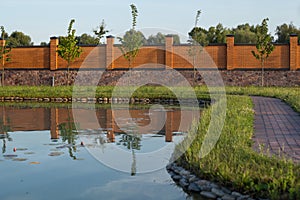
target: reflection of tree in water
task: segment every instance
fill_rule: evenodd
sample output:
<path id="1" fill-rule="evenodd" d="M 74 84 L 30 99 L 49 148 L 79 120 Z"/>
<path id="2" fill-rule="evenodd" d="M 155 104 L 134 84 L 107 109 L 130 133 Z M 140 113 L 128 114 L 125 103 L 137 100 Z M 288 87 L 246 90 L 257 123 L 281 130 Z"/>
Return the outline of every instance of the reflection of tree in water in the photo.
<path id="1" fill-rule="evenodd" d="M 137 150 L 140 150 L 141 146 L 140 142 L 141 140 L 140 135 L 133 134 L 131 135 L 127 134 L 123 134 L 121 139 L 120 142 L 123 146 L 127 147 L 128 150 L 135 150 L 133 149 Z"/>
<path id="2" fill-rule="evenodd" d="M 122 144 L 123 146 L 127 147 L 128 150 L 132 150 L 132 157 L 133 159 L 131 169 L 131 176 L 134 176 L 136 173 L 136 161 L 135 150 L 140 150 L 141 148 L 141 136 L 137 134 L 123 134 L 121 138 L 121 139 L 118 144 Z"/>
<path id="3" fill-rule="evenodd" d="M 3 141 L 2 151 L 3 155 L 6 151 L 6 138 L 8 141 L 12 141 L 12 139 L 9 135 L 8 133 L 11 129 L 9 123 L 9 118 L 7 121 L 6 126 L 4 120 L 0 119 L 0 139 L 4 140 Z"/>
<path id="4" fill-rule="evenodd" d="M 68 113 L 68 117 L 67 122 L 62 123 L 58 125 L 58 129 L 60 130 L 60 136 L 62 137 L 62 141 L 67 143 L 68 144 L 69 156 L 75 160 L 77 159 L 75 155 L 73 153 L 77 151 L 76 144 L 76 140 L 78 137 L 78 133 L 76 127 L 78 127 L 73 121 L 70 116 L 69 111 Z"/>

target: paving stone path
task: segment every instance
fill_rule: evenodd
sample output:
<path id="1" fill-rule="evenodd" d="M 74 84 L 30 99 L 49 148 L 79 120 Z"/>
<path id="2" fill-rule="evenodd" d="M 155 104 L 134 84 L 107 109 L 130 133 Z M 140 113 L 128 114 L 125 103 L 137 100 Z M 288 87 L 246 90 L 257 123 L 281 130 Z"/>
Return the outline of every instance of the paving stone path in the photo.
<path id="1" fill-rule="evenodd" d="M 300 114 L 296 112 L 289 106 L 285 103 L 280 100 L 275 98 L 257 97 L 252 97 L 254 105 L 255 117 L 255 126 L 254 134 L 253 138 L 255 143 L 254 148 L 258 150 L 260 145 L 264 145 L 269 150 L 271 154 L 284 154 L 284 156 L 292 159 L 296 162 L 300 163 Z"/>

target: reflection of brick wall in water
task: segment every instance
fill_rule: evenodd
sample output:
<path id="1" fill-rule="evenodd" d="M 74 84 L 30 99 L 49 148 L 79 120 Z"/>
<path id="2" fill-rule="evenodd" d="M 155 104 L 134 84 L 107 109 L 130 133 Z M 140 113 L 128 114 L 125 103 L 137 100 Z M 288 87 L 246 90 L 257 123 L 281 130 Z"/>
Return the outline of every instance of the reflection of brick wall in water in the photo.
<path id="1" fill-rule="evenodd" d="M 110 109 L 97 109 L 96 114 L 94 110 L 82 109 L 77 109 L 73 114 L 72 109 L 64 108 L 22 108 L 16 109 L 12 107 L 0 107 L 0 120 L 3 121 L 3 125 L 6 125 L 10 127 L 10 131 L 35 131 L 50 130 L 51 138 L 54 139 L 59 139 L 59 126 L 64 124 L 67 128 L 69 124 L 71 127 L 74 120 L 72 115 L 76 113 L 76 120 L 80 123 L 78 128 L 83 129 L 91 129 L 98 130 L 101 126 L 101 128 L 109 130 L 109 134 L 113 136 L 118 133 L 119 134 L 124 132 L 116 122 L 115 117 L 123 119 L 122 123 L 126 129 L 130 126 L 130 120 L 126 119 L 125 110 L 120 109 L 113 111 Z M 150 122 L 150 116 L 147 110 L 131 109 L 130 111 L 130 117 L 137 120 L 134 120 L 141 128 L 135 131 L 143 134 L 152 133 L 156 133 L 159 131 L 169 137 L 165 139 L 168 141 L 172 141 L 172 132 L 176 131 L 186 132 L 190 127 L 192 119 L 181 119 L 182 114 L 185 116 L 192 116 L 191 111 L 177 111 L 165 112 L 156 112 L 159 114 L 154 114 Z M 93 115 L 96 116 L 97 121 L 93 121 Z M 178 122 L 182 123 L 180 127 Z M 167 123 L 164 123 L 165 119 Z"/>

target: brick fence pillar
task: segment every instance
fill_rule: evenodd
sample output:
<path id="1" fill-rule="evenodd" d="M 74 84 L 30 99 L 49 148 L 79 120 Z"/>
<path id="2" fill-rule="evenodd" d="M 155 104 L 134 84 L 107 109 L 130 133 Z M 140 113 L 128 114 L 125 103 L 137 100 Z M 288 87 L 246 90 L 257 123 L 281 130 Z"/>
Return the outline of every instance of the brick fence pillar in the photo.
<path id="1" fill-rule="evenodd" d="M 234 35 L 228 35 L 226 36 L 227 52 L 227 70 L 233 70 L 235 68 L 234 65 Z"/>
<path id="2" fill-rule="evenodd" d="M 56 108 L 51 108 L 50 111 L 50 129 L 51 139 L 59 139 L 59 135 L 58 122 L 58 109 Z"/>
<path id="3" fill-rule="evenodd" d="M 50 40 L 50 70 L 57 70 L 58 68 L 57 60 L 58 60 L 57 48 L 59 43 L 59 41 L 57 37 L 51 37 Z"/>
<path id="4" fill-rule="evenodd" d="M 114 36 L 110 36 L 112 35 L 106 37 L 106 69 L 112 70 L 113 68 L 114 70 Z"/>
<path id="5" fill-rule="evenodd" d="M 296 34 L 291 34 L 290 37 L 290 70 L 297 70 L 298 64 L 298 35 Z"/>
<path id="6" fill-rule="evenodd" d="M 165 65 L 170 68 L 173 68 L 173 36 L 171 35 L 166 35 L 165 40 Z"/>
<path id="7" fill-rule="evenodd" d="M 2 39 L 1 37 L 0 40 L 0 45 L 1 47 L 5 46 L 6 40 Z"/>
<path id="8" fill-rule="evenodd" d="M 0 47 L 3 48 L 5 46 L 6 40 L 5 40 L 1 38 L 0 39 Z M 2 59 L 0 67 L 1 71 L 2 69 L 2 68 L 4 65 L 5 59 Z"/>

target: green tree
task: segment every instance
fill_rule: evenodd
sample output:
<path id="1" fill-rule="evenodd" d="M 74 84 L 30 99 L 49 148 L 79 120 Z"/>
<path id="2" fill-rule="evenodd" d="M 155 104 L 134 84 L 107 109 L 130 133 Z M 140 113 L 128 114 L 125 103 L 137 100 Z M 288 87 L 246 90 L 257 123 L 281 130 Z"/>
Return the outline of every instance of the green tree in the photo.
<path id="1" fill-rule="evenodd" d="M 80 36 L 76 37 L 76 38 L 78 41 L 78 45 L 97 45 L 99 43 L 98 38 L 96 38 L 92 36 L 87 34 L 88 33 L 84 33 Z"/>
<path id="2" fill-rule="evenodd" d="M 204 47 L 208 45 L 209 41 L 208 36 L 208 31 L 203 28 L 199 27 L 194 27 L 188 34 L 190 38 L 191 39 L 195 42 L 196 42 L 200 45 Z"/>
<path id="3" fill-rule="evenodd" d="M 96 36 L 97 40 L 97 44 L 101 44 L 101 40 L 109 31 L 105 29 L 106 27 L 105 22 L 104 24 L 104 20 L 102 20 L 101 24 L 95 29 L 93 31 Z"/>
<path id="4" fill-rule="evenodd" d="M 155 35 L 150 35 L 147 39 L 146 43 L 144 44 L 153 45 L 161 45 L 165 44 L 165 39 L 166 35 L 165 35 L 160 32 L 159 32 Z M 168 36 L 172 36 L 173 38 L 173 44 L 177 45 L 180 44 L 180 38 L 178 34 L 168 34 Z"/>
<path id="5" fill-rule="evenodd" d="M 67 61 L 67 85 L 69 85 L 69 70 L 70 64 L 77 58 L 81 56 L 82 50 L 79 46 L 77 46 L 78 41 L 76 38 L 75 34 L 76 30 L 72 28 L 75 21 L 76 20 L 72 19 L 69 24 L 68 30 L 67 32 L 67 36 L 63 37 L 60 37 L 60 39 L 57 52 L 60 57 Z"/>
<path id="6" fill-rule="evenodd" d="M 30 36 L 26 35 L 23 32 L 15 31 L 13 32 L 12 32 L 10 36 L 9 36 L 7 40 L 8 46 L 14 47 L 21 46 L 31 46 L 33 45 L 33 41 L 32 43 L 31 40 Z"/>
<path id="7" fill-rule="evenodd" d="M 0 54 L 1 64 L 2 72 L 1 85 L 4 86 L 5 67 L 6 62 L 10 61 L 11 60 L 10 55 L 11 47 L 7 46 L 6 41 L 5 43 L 6 36 L 7 38 L 7 32 L 6 34 L 5 30 L 3 26 L 0 27 L 1 31 L 1 39 L 4 40 L 1 46 L 0 47 Z"/>
<path id="8" fill-rule="evenodd" d="M 289 41 L 290 34 L 297 34 L 298 36 L 298 40 L 300 43 L 300 29 L 299 29 L 292 23 L 291 22 L 288 26 L 285 22 L 283 25 L 277 26 L 275 36 L 276 34 L 277 38 L 276 42 L 279 43 L 288 43 Z"/>
<path id="9" fill-rule="evenodd" d="M 196 15 L 194 28 L 188 33 L 190 38 L 188 41 L 191 46 L 188 51 L 188 54 L 191 58 L 192 56 L 193 68 L 193 78 L 195 85 L 196 83 L 196 65 L 195 60 L 196 62 L 196 56 L 201 53 L 202 49 L 203 51 L 203 46 L 207 46 L 208 44 L 207 35 L 207 31 L 204 29 L 200 27 L 197 27 L 197 26 L 201 12 L 201 10 L 198 10 Z"/>
<path id="10" fill-rule="evenodd" d="M 245 43 L 256 44 L 256 36 L 257 28 L 252 25 L 251 27 L 248 23 L 240 25 L 239 25 L 235 28 L 232 29 L 232 34 L 234 34 L 235 38 L 235 43 Z"/>
<path id="11" fill-rule="evenodd" d="M 130 5 L 132 12 L 132 28 L 128 31 L 125 34 L 122 38 L 120 37 L 118 37 L 119 40 L 121 44 L 120 49 L 124 57 L 129 63 L 129 68 L 132 67 L 132 64 L 139 51 L 139 50 L 145 41 L 145 38 L 141 32 L 135 30 L 136 24 L 136 19 L 138 15 L 138 11 L 135 5 L 133 4 Z"/>
<path id="12" fill-rule="evenodd" d="M 45 42 L 41 42 L 40 45 L 41 46 L 49 46 L 49 43 Z"/>
<path id="13" fill-rule="evenodd" d="M 165 44 L 165 35 L 160 32 L 159 32 L 155 35 L 150 35 L 147 40 L 147 44 L 150 45 L 160 45 Z"/>
<path id="14" fill-rule="evenodd" d="M 272 37 L 268 32 L 268 18 L 265 19 L 264 18 L 261 24 L 262 25 L 257 26 L 257 41 L 256 48 L 257 52 L 253 51 L 251 51 L 253 55 L 256 59 L 260 61 L 261 65 L 261 86 L 264 86 L 264 65 L 266 60 L 273 51 L 275 47 L 274 46 L 272 43 L 273 38 Z"/>
<path id="15" fill-rule="evenodd" d="M 210 43 L 225 43 L 226 41 L 226 35 L 230 34 L 231 32 L 232 31 L 227 28 L 224 28 L 222 24 L 220 23 L 216 25 L 218 26 L 212 26 L 207 30 L 203 28 L 195 26 L 189 33 L 189 35 L 190 37 L 201 45 L 203 46 L 207 46 Z"/>

